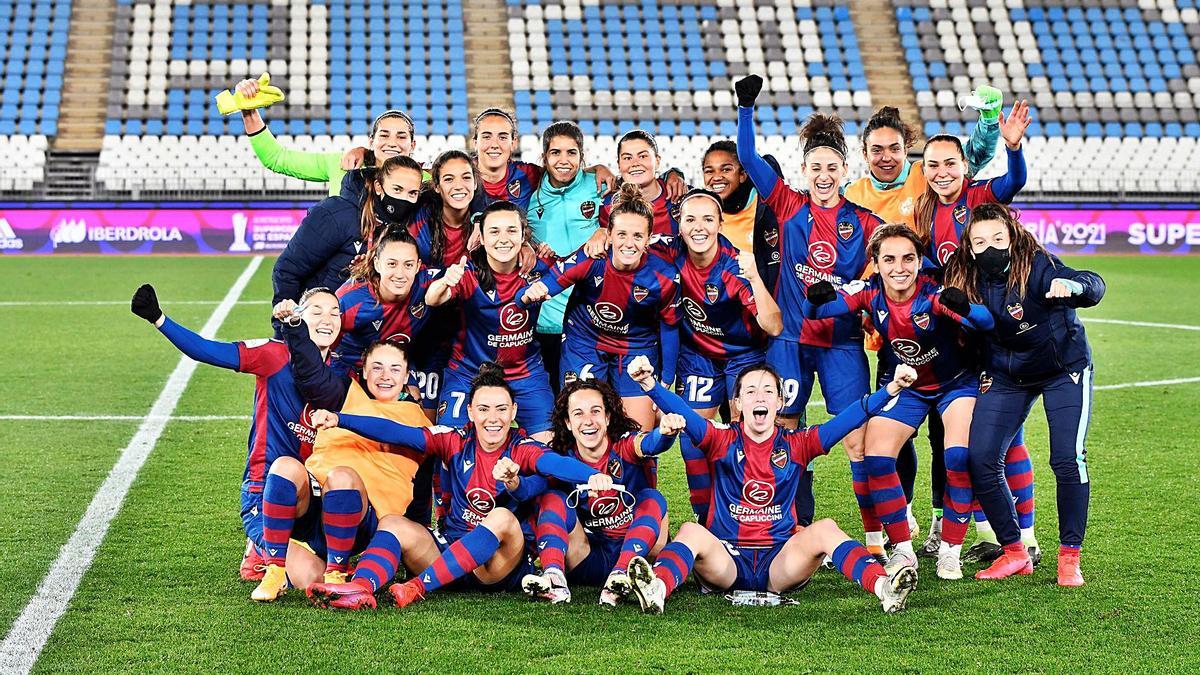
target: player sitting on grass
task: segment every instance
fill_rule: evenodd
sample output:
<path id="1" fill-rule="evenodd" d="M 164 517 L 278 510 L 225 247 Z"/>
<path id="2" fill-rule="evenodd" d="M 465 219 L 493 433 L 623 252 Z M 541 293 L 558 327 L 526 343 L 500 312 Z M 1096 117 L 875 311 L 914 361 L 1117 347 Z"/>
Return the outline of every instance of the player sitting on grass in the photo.
<path id="1" fill-rule="evenodd" d="M 257 600 L 272 600 L 287 586 L 283 568 L 289 539 L 265 528 L 264 498 L 268 470 L 281 458 L 287 458 L 298 464 L 311 453 L 316 433 L 310 423 L 307 406 L 294 376 L 287 345 L 277 340 L 222 342 L 207 339 L 174 322 L 161 311 L 153 285 L 145 284 L 138 288 L 131 301 L 131 312 L 155 325 L 183 354 L 200 362 L 257 376 L 248 446 L 248 455 L 242 483 L 241 516 L 248 543 L 241 570 L 242 579 L 262 581 L 251 597 Z M 340 331 L 338 299 L 328 288 L 314 288 L 304 293 L 295 312 L 306 326 L 311 340 L 320 352 L 319 359 L 325 360 Z"/>
<path id="2" fill-rule="evenodd" d="M 600 604 L 613 607 L 631 590 L 625 568 L 635 555 L 650 557 L 665 545 L 668 526 L 666 500 L 656 487 L 657 469 L 654 457 L 671 448 L 684 420 L 677 415 L 665 415 L 656 430 L 639 434 L 639 425 L 625 413 L 618 395 L 609 383 L 593 380 L 578 380 L 568 384 L 557 398 L 552 419 L 554 436 L 550 446 L 606 474 L 624 485 L 624 492 L 576 491 L 574 484 L 550 490 L 540 497 L 536 534 L 543 574 L 525 575 L 521 587 L 529 595 L 558 603 L 571 601 L 568 582 L 594 586 L 603 585 Z"/>
<path id="3" fill-rule="evenodd" d="M 532 474 L 550 476 L 572 484 L 587 483 L 590 490 L 610 490 L 613 485 L 612 479 L 579 461 L 556 454 L 512 427 L 517 407 L 501 368 L 486 361 L 471 385 L 468 400 L 469 425 L 462 428 L 444 427 L 418 428 L 380 418 L 316 411 L 312 422 L 322 430 L 338 426 L 368 438 L 433 454 L 446 466 L 444 489 L 451 497 L 445 523 L 445 540 L 436 541 L 440 556 L 425 557 L 427 568 L 412 579 L 389 589 L 398 607 L 403 607 L 456 580 L 466 577 L 463 587 L 502 592 L 515 587 L 523 575 L 531 571 L 520 521 L 510 508 L 528 496 L 520 490 Z M 307 591 L 314 604 L 337 606 L 375 606 L 371 593 L 392 578 L 402 554 L 397 542 L 377 542 L 393 546 L 380 558 L 391 564 L 373 579 L 363 579 L 358 573 L 348 584 L 312 584 Z M 543 491 L 545 484 L 539 480 L 538 488 L 524 487 L 535 495 Z M 435 543 L 431 534 L 425 545 Z"/>
<path id="4" fill-rule="evenodd" d="M 736 379 L 734 404 L 741 410 L 741 421 L 728 426 L 703 419 L 681 398 L 664 387 L 654 378 L 654 370 L 647 359 L 637 358 L 629 365 L 629 374 L 664 412 L 680 414 L 686 419 L 686 432 L 697 448 L 704 452 L 712 474 L 713 497 L 706 524 L 684 523 L 675 538 L 659 554 L 653 568 L 643 556 L 630 560 L 629 575 L 643 612 L 662 613 L 666 599 L 694 568 L 701 584 L 714 590 L 739 590 L 783 592 L 803 587 L 828 555 L 842 574 L 879 598 L 886 613 L 900 612 L 917 581 L 916 567 L 901 565 L 889 574 L 860 543 L 851 539 L 832 519 L 822 519 L 807 527 L 797 527 L 793 505 L 799 477 L 812 459 L 825 454 L 848 433 L 862 425 L 916 379 L 913 368 L 900 364 L 890 384 L 844 409 L 828 422 L 801 430 L 788 430 L 775 425 L 783 401 L 780 376 L 766 363 L 749 366 Z"/>

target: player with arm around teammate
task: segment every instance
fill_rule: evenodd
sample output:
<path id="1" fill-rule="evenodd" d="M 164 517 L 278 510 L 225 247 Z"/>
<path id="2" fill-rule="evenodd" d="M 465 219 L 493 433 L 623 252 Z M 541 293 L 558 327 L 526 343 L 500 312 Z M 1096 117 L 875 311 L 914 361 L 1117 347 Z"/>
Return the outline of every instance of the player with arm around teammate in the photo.
<path id="1" fill-rule="evenodd" d="M 631 591 L 626 569 L 633 556 L 652 557 L 666 542 L 668 527 L 667 505 L 664 496 L 656 489 L 657 477 L 656 456 L 670 449 L 683 422 L 677 415 L 665 415 L 658 429 L 642 434 L 637 424 L 625 414 L 618 396 L 606 381 L 578 380 L 565 386 L 555 402 L 551 447 L 606 474 L 624 487 L 622 491 L 596 492 L 578 490 L 575 485 L 555 485 L 539 498 L 538 520 L 535 530 L 543 574 L 526 574 L 521 585 L 526 594 L 558 604 L 572 599 L 568 583 L 603 587 L 599 604 L 613 607 Z"/>
<path id="2" fill-rule="evenodd" d="M 621 396 L 626 413 L 646 431 L 654 427 L 656 418 L 653 406 L 642 390 L 628 378 L 627 365 L 635 356 L 644 355 L 660 364 L 666 379 L 673 380 L 678 356 L 678 272 L 672 263 L 650 252 L 654 212 L 635 187 L 626 183 L 620 190 L 613 213 L 608 255 L 600 259 L 588 257 L 583 248 L 558 262 L 544 275 L 517 295 L 523 304 L 538 303 L 573 286 L 566 310 L 560 370 L 564 385 L 575 379 L 594 378 L 609 382 Z"/>
<path id="3" fill-rule="evenodd" d="M 972 413 L 979 384 L 962 329 L 989 330 L 993 324 L 991 316 L 982 305 L 969 305 L 962 291 L 951 287 L 942 292 L 934 279 L 919 274 L 921 241 L 905 224 L 883 225 L 871 240 L 869 252 L 877 272 L 867 281 L 850 283 L 839 292 L 826 282 L 810 285 L 804 311 L 814 319 L 866 311 L 884 341 L 880 354 L 883 378 L 902 364 L 910 366 L 919 374 L 915 383 L 867 423 L 864 460 L 851 463 L 851 473 L 869 547 L 882 545 L 882 529 L 894 547 L 891 565 L 918 566 L 907 518 L 907 505 L 896 469 L 897 453 L 929 414 L 939 414 L 945 426 L 947 486 L 946 509 L 936 571 L 942 579 L 961 579 L 960 549 L 970 520 L 973 497 L 968 470 L 968 440 Z"/>
<path id="4" fill-rule="evenodd" d="M 779 375 L 767 363 L 747 367 L 738 378 L 735 403 L 742 410 L 742 421 L 727 426 L 708 421 L 694 412 L 687 403 L 656 381 L 649 360 L 638 358 L 630 366 L 630 376 L 641 385 L 664 411 L 684 416 L 686 432 L 707 457 L 713 476 L 713 499 L 707 524 L 684 523 L 673 541 L 660 552 L 653 567 L 644 558 L 636 557 L 629 564 L 629 575 L 643 611 L 661 613 L 667 596 L 694 570 L 702 584 L 715 590 L 742 590 L 784 592 L 804 586 L 828 555 L 843 575 L 880 599 L 885 613 L 901 611 L 918 578 L 915 566 L 899 566 L 888 573 L 861 544 L 851 539 L 831 519 L 820 520 L 807 527 L 796 527 L 793 505 L 797 480 L 807 465 L 880 410 L 917 378 L 915 372 L 905 364 L 897 367 L 892 383 L 850 406 L 826 423 L 800 430 L 787 430 L 776 425 L 776 417 L 783 402 Z"/>
<path id="5" fill-rule="evenodd" d="M 288 545 L 288 533 L 275 530 L 264 507 L 269 470 L 282 459 L 299 465 L 311 454 L 316 432 L 311 422 L 311 411 L 297 385 L 287 346 L 280 340 L 225 342 L 207 339 L 172 321 L 161 309 L 153 286 L 146 284 L 138 288 L 131 301 L 131 312 L 153 324 L 177 348 L 189 357 L 203 363 L 256 376 L 254 399 L 241 494 L 241 516 L 248 543 L 241 572 L 244 579 L 261 581 L 251 596 L 255 600 L 272 601 L 286 589 L 284 566 Z M 301 295 L 298 315 L 324 360 L 339 334 L 339 311 L 337 297 L 328 288 L 314 288 Z M 292 498 L 284 499 L 295 504 L 294 493 Z M 261 564 L 261 576 L 255 568 Z"/>
<path id="6" fill-rule="evenodd" d="M 538 474 L 574 484 L 586 483 L 591 490 L 601 491 L 613 488 L 612 478 L 572 458 L 562 457 L 513 428 L 517 407 L 503 371 L 494 364 L 485 364 L 471 384 L 468 410 L 469 424 L 461 428 L 444 427 L 418 428 L 378 418 L 317 411 L 313 421 L 322 428 L 340 427 L 371 439 L 431 454 L 445 463 L 450 484 L 442 486 L 450 495 L 444 541 L 434 541 L 432 534 L 426 542 L 436 544 L 437 550 L 423 571 L 405 583 L 392 585 L 390 591 L 397 606 L 403 607 L 450 583 L 466 578 L 460 585 L 482 590 L 499 591 L 514 589 L 523 575 L 531 570 L 520 522 L 510 507 L 527 498 L 532 475 Z M 379 589 L 357 578 L 348 584 L 310 586 L 309 594 L 318 605 L 349 596 L 356 598 Z M 384 584 L 397 570 L 393 564 L 381 577 Z M 399 560 L 401 551 L 390 550 L 387 560 Z"/>
<path id="7" fill-rule="evenodd" d="M 1092 408 L 1093 366 L 1091 348 L 1075 309 L 1096 306 L 1106 291 L 1105 281 L 1096 273 L 1072 269 L 1047 252 L 1020 222 L 1013 211 L 1002 204 L 978 205 L 947 270 L 947 282 L 963 289 L 970 300 L 984 304 L 995 320 L 994 330 L 984 333 L 984 367 L 970 435 L 970 465 L 975 494 L 994 529 L 1004 552 L 991 567 L 976 574 L 977 579 L 995 579 L 1032 572 L 1033 563 L 1022 541 L 1014 503 L 1004 478 L 1005 452 L 1036 399 L 1041 396 L 1050 428 L 1050 463 L 1056 478 L 1060 541 L 1057 582 L 1064 587 L 1084 584 L 1079 561 L 1087 521 L 1090 486 L 1085 444 Z"/>

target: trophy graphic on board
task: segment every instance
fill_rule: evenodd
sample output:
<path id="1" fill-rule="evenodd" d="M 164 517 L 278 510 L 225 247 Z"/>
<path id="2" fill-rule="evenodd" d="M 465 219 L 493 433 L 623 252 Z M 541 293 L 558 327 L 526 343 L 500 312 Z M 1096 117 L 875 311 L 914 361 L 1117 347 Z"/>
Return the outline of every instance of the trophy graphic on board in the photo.
<path id="1" fill-rule="evenodd" d="M 246 233 L 248 222 L 247 216 L 241 212 L 236 212 L 231 216 L 233 235 L 233 242 L 229 248 L 229 252 L 248 252 L 251 250 L 246 240 Z"/>

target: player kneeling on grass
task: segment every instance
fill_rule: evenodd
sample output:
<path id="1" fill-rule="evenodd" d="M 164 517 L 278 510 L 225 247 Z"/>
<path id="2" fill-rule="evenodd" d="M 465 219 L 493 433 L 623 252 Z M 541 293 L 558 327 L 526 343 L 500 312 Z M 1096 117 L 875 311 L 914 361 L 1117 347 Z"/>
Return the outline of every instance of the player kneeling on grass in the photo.
<path id="1" fill-rule="evenodd" d="M 820 520 L 807 527 L 797 527 L 793 505 L 799 477 L 810 462 L 830 449 L 915 381 L 917 375 L 909 365 L 898 365 L 893 380 L 885 387 L 847 407 L 828 422 L 805 429 L 788 430 L 775 425 L 783 402 L 780 376 L 766 363 L 749 366 L 737 377 L 734 402 L 741 412 L 741 421 L 728 426 L 708 421 L 692 410 L 684 400 L 657 382 L 650 361 L 638 358 L 629 365 L 629 374 L 664 412 L 680 414 L 686 419 L 686 434 L 705 455 L 712 474 L 713 498 L 706 525 L 684 523 L 673 541 L 661 551 L 653 568 L 642 556 L 631 559 L 628 573 L 643 611 L 661 613 L 667 597 L 694 569 L 701 584 L 712 589 L 784 592 L 804 586 L 828 555 L 846 577 L 878 596 L 886 613 L 904 610 L 906 598 L 918 581 L 915 566 L 902 565 L 887 573 L 860 542 L 854 541 L 830 519 Z"/>
<path id="2" fill-rule="evenodd" d="M 651 558 L 666 542 L 668 527 L 666 500 L 656 487 L 657 469 L 654 457 L 671 448 L 684 420 L 678 415 L 664 415 L 659 428 L 647 433 L 638 433 L 639 425 L 626 414 L 616 391 L 607 382 L 592 380 L 576 381 L 567 384 L 557 398 L 552 418 L 553 448 L 606 474 L 625 487 L 620 491 L 597 492 L 580 490 L 573 485 L 547 491 L 540 499 L 536 533 L 543 573 L 525 575 L 521 587 L 529 595 L 558 603 L 571 601 L 568 582 L 594 586 L 604 584 L 599 603 L 613 607 L 631 591 L 626 568 L 635 554 Z"/>
<path id="3" fill-rule="evenodd" d="M 280 568 L 276 574 L 282 582 L 288 538 L 267 540 L 262 513 L 267 470 L 283 457 L 298 465 L 311 452 L 316 433 L 309 422 L 305 400 L 294 376 L 288 346 L 277 340 L 222 342 L 207 339 L 172 321 L 161 309 L 153 286 L 145 284 L 137 289 L 131 301 L 131 312 L 155 325 L 178 350 L 196 361 L 257 376 L 254 403 L 241 496 L 241 516 L 248 541 L 240 572 L 244 580 L 262 580 L 270 563 Z M 296 310 L 323 363 L 340 332 L 339 301 L 329 288 L 316 288 L 305 291 Z"/>
<path id="4" fill-rule="evenodd" d="M 544 492 L 545 483 L 530 476 L 540 474 L 574 484 L 587 483 L 590 490 L 610 490 L 613 485 L 611 478 L 574 459 L 560 456 L 511 427 L 517 412 L 512 393 L 499 366 L 485 362 L 471 385 L 468 400 L 469 425 L 462 428 L 439 427 L 419 428 L 380 418 L 318 411 L 313 414 L 313 423 L 323 430 L 337 426 L 368 438 L 432 454 L 444 464 L 448 481 L 442 488 L 451 497 L 445 523 L 445 540 L 437 540 L 427 532 L 418 555 L 404 555 L 406 566 L 425 570 L 405 583 L 389 588 L 397 606 L 403 607 L 452 582 L 465 578 L 461 585 L 481 590 L 500 591 L 512 589 L 532 567 L 525 553 L 525 541 L 519 520 L 510 508 L 530 495 Z M 375 559 L 379 567 L 364 575 L 361 561 L 352 581 L 345 584 L 316 583 L 308 587 L 308 595 L 316 605 L 355 608 L 374 605 L 373 593 L 393 577 L 403 553 L 395 538 L 375 537 L 362 557 Z"/>

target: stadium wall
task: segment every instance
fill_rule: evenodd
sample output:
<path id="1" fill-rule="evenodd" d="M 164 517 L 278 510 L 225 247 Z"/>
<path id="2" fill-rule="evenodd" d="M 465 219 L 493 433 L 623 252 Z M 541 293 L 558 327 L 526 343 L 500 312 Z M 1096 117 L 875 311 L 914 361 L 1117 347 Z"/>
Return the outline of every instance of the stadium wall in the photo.
<path id="1" fill-rule="evenodd" d="M 222 254 L 272 253 L 283 249 L 307 212 L 300 204 L 271 202 L 267 203 L 181 203 L 168 206 L 152 204 L 34 205 L 0 204 L 0 251 L 5 255 L 120 254 Z M 1050 251 L 1059 254 L 1119 254 L 1200 255 L 1200 205 L 1044 204 L 1019 205 L 1024 223 Z"/>

